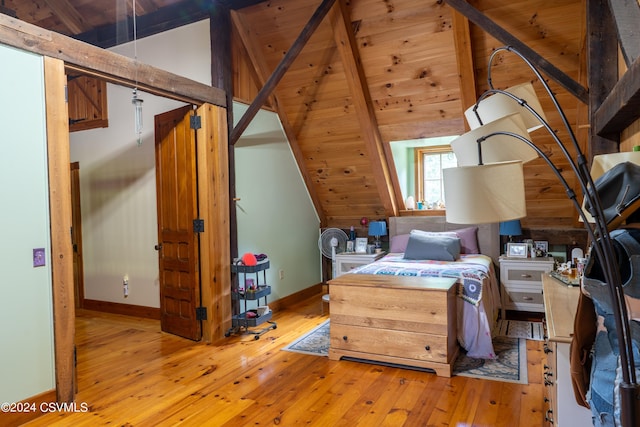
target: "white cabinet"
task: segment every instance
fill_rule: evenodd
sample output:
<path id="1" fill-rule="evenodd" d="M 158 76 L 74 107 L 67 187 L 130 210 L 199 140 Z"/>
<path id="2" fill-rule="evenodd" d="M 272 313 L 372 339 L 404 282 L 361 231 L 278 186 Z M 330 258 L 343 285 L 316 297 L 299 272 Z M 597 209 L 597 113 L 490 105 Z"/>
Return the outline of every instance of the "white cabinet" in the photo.
<path id="1" fill-rule="evenodd" d="M 542 275 L 554 269 L 554 259 L 550 257 L 530 258 L 511 258 L 502 256 L 499 260 L 500 268 L 502 318 L 505 319 L 505 310 L 511 310 L 537 312 L 544 312 L 544 304 L 542 292 Z"/>
<path id="2" fill-rule="evenodd" d="M 341 253 L 336 255 L 336 278 L 348 272 L 357 267 L 368 264 L 380 259 L 387 253 L 382 252 L 380 253 L 369 254 L 363 253 Z"/>

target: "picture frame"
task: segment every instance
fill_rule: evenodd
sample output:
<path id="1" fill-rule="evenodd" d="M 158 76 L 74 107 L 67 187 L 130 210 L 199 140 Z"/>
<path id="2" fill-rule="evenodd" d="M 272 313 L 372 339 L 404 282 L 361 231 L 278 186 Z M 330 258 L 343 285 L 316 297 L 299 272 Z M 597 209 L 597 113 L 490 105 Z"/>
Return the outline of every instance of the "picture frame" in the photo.
<path id="1" fill-rule="evenodd" d="M 544 254 L 548 253 L 548 241 L 534 241 L 534 248 L 536 249 L 540 249 Z"/>
<path id="2" fill-rule="evenodd" d="M 513 243 L 509 242 L 511 243 L 507 243 L 507 256 L 515 258 L 528 258 L 528 243 Z"/>
<path id="3" fill-rule="evenodd" d="M 355 252 L 355 243 L 353 240 L 349 240 L 348 242 L 347 240 L 347 244 L 346 251 L 347 253 L 351 253 Z"/>
<path id="4" fill-rule="evenodd" d="M 366 253 L 366 252 L 368 240 L 365 236 L 365 238 L 356 238 L 355 245 L 355 252 L 358 253 Z"/>

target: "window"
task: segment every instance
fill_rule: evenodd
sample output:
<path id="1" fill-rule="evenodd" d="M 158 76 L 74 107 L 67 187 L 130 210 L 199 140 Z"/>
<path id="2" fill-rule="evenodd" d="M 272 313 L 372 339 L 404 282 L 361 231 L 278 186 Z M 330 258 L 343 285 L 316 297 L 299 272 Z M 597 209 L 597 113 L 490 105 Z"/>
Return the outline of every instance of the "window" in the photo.
<path id="1" fill-rule="evenodd" d="M 442 169 L 457 166 L 457 160 L 449 145 L 439 145 L 441 146 L 419 147 L 414 148 L 414 152 L 416 179 L 416 201 L 425 203 L 423 208 L 430 209 L 445 209 L 445 203 L 443 179 Z"/>
<path id="2" fill-rule="evenodd" d="M 457 166 L 457 162 L 450 146 L 451 142 L 459 136 L 449 135 L 407 140 L 397 140 L 390 143 L 397 176 L 402 196 L 406 203 L 409 197 L 416 202 L 430 202 L 432 208 L 435 201 L 437 208 L 437 202 L 444 202 L 441 170 L 446 167 Z M 430 160 L 425 164 L 425 154 Z M 424 171 L 438 171 L 431 174 Z M 428 209 L 428 206 L 423 206 L 422 209 Z"/>

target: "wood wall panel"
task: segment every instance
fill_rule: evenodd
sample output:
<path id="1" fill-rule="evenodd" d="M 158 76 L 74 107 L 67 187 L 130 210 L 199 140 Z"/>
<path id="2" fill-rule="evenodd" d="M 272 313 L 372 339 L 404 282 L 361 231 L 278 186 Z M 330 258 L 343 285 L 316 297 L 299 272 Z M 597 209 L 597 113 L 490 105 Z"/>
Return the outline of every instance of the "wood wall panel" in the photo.
<path id="1" fill-rule="evenodd" d="M 108 117 L 107 98 L 106 81 L 91 77 L 79 75 L 68 75 L 67 80 L 69 120 L 69 131 L 77 131 L 98 128 L 108 127 Z"/>

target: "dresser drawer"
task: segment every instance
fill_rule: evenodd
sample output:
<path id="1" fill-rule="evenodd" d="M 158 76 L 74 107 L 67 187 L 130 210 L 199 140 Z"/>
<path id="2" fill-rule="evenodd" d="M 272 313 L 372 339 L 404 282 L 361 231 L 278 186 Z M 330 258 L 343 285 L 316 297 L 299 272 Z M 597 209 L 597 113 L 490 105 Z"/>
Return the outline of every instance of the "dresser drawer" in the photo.
<path id="1" fill-rule="evenodd" d="M 513 310 L 539 312 L 544 312 L 544 299 L 542 293 L 542 279 L 545 274 L 553 269 L 554 263 L 553 259 L 549 258 L 537 258 L 517 259 L 505 257 L 500 257 L 500 273 L 502 313 L 503 318 L 506 318 L 506 310 Z"/>
<path id="2" fill-rule="evenodd" d="M 450 363 L 449 359 L 455 352 L 456 340 L 449 340 L 447 336 L 426 334 L 396 330 L 385 330 L 335 323 L 332 317 L 330 337 L 332 349 L 394 357 L 419 361 L 425 361 L 443 363 Z"/>
<path id="3" fill-rule="evenodd" d="M 507 309 L 524 311 L 543 312 L 544 310 L 544 301 L 542 291 L 533 292 L 524 290 L 515 290 L 507 288 L 502 288 L 505 293 L 503 300 L 504 308 Z"/>
<path id="4" fill-rule="evenodd" d="M 525 269 L 513 268 L 506 268 L 506 278 L 502 279 L 506 282 L 504 283 L 517 281 L 520 282 L 535 282 L 541 285 L 542 281 L 542 275 L 550 270 L 547 269 L 535 269 L 529 268 Z"/>
<path id="5" fill-rule="evenodd" d="M 342 274 L 347 273 L 354 269 L 354 268 L 359 267 L 366 264 L 364 264 L 360 262 L 350 262 L 344 261 L 346 262 L 341 262 L 339 265 L 339 272 L 337 273 Z"/>

